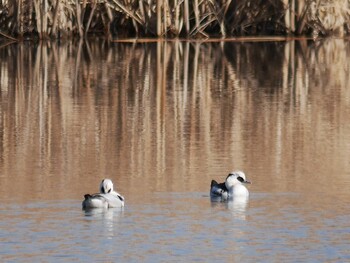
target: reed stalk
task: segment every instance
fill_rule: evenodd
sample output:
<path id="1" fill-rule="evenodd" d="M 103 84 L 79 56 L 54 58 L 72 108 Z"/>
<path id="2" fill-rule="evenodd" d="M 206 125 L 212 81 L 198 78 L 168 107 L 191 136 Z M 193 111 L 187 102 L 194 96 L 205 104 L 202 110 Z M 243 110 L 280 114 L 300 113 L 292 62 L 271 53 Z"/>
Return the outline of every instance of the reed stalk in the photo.
<path id="1" fill-rule="evenodd" d="M 13 41 L 18 41 L 18 39 L 11 36 L 0 31 L 0 35 L 3 37 Z"/>
<path id="2" fill-rule="evenodd" d="M 87 23 L 85 29 L 85 36 L 87 35 L 90 27 L 91 22 L 93 18 L 97 3 L 96 4 L 97 0 L 92 0 L 92 7 Z"/>
<path id="3" fill-rule="evenodd" d="M 80 2 L 79 0 L 75 0 L 76 14 L 76 18 L 78 29 L 78 31 L 80 38 L 83 38 L 83 33 L 82 22 L 81 18 L 82 20 L 82 14 Z"/>
<path id="4" fill-rule="evenodd" d="M 83 38 L 92 33 L 105 33 L 109 37 L 113 37 L 116 31 L 118 35 L 131 36 L 132 32 L 138 37 L 187 37 L 198 38 L 216 36 L 224 37 L 249 35 L 300 35 L 304 34 L 331 35 L 335 32 L 341 32 L 350 33 L 350 7 L 345 0 L 332 1 L 326 0 L 309 0 L 305 1 L 285 0 L 274 0 L 266 1 L 262 0 L 250 1 L 226 0 L 132 0 L 106 0 L 102 2 L 98 0 L 9 0 L 0 2 L 0 30 L 2 38 L 8 36 L 15 38 L 20 37 L 24 34 L 30 37 L 38 35 L 40 39 L 49 37 L 54 38 L 67 33 Z"/>
<path id="5" fill-rule="evenodd" d="M 163 1 L 161 0 L 157 0 L 157 36 L 161 36 L 162 34 L 162 18 L 161 14 L 162 6 Z"/>
<path id="6" fill-rule="evenodd" d="M 53 13 L 52 26 L 51 31 L 49 31 L 49 34 L 56 35 L 57 35 L 57 30 L 58 16 L 60 8 L 60 4 L 61 2 L 60 0 L 56 0 L 56 4 L 55 4 Z"/>
<path id="7" fill-rule="evenodd" d="M 185 28 L 185 33 L 187 36 L 190 31 L 189 14 L 189 5 L 188 0 L 184 0 L 184 14 L 183 16 Z"/>

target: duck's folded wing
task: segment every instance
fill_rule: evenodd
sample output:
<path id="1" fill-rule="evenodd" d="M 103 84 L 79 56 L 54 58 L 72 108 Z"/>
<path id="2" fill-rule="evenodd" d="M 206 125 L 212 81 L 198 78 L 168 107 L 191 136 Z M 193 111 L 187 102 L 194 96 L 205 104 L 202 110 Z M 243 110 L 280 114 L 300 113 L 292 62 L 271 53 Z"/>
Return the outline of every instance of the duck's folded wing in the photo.
<path id="1" fill-rule="evenodd" d="M 108 207 L 123 207 L 124 205 L 124 197 L 119 194 L 115 192 L 111 192 L 113 193 L 105 194 L 104 197 L 108 203 Z"/>
<path id="2" fill-rule="evenodd" d="M 218 183 L 214 180 L 212 180 L 211 183 L 211 189 L 210 191 L 211 195 L 220 196 L 222 196 L 226 191 L 227 193 L 227 187 L 226 189 L 225 183 L 220 183 L 220 184 Z"/>
<path id="3" fill-rule="evenodd" d="M 120 201 L 124 202 L 125 200 L 125 199 L 122 195 L 115 191 L 114 190 L 111 194 L 115 197 L 119 199 Z"/>
<path id="4" fill-rule="evenodd" d="M 84 197 L 82 204 L 83 209 L 90 208 L 99 208 L 108 207 L 108 204 L 106 200 L 102 194 L 85 194 Z"/>
<path id="5" fill-rule="evenodd" d="M 211 188 L 211 193 L 210 191 L 211 195 L 219 196 L 222 196 L 223 192 L 222 189 L 218 188 L 214 186 L 214 187 Z"/>

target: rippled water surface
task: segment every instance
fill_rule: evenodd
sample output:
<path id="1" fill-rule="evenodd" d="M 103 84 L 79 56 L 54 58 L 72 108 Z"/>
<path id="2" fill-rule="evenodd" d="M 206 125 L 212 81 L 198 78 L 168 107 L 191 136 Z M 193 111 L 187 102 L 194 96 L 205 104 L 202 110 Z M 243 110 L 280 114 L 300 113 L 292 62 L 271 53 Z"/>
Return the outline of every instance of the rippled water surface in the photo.
<path id="1" fill-rule="evenodd" d="M 202 43 L 196 42 L 112 43 L 21 44 L 0 47 L 0 262 L 212 262 L 350 262 L 350 59 L 350 43 L 344 39 L 315 41 Z M 248 186 L 250 193 L 249 200 L 236 200 L 226 203 L 210 202 L 209 187 L 211 179 L 222 182 L 230 170 L 242 169 L 253 184 Z M 81 211 L 83 194 L 96 192 L 102 178 L 111 178 L 119 192 L 125 196 L 126 206 L 122 209 Z"/>

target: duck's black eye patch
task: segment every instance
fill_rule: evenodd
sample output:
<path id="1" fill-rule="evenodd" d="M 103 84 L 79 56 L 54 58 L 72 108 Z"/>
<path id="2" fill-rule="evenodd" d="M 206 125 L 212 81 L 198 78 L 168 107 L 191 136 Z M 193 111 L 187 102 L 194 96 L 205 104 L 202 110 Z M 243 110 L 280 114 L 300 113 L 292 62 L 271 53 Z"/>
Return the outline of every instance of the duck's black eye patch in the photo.
<path id="1" fill-rule="evenodd" d="M 244 179 L 242 177 L 238 176 L 237 179 L 238 181 L 243 182 L 244 182 Z"/>
<path id="2" fill-rule="evenodd" d="M 111 189 L 109 189 L 108 193 L 112 192 L 111 191 Z"/>

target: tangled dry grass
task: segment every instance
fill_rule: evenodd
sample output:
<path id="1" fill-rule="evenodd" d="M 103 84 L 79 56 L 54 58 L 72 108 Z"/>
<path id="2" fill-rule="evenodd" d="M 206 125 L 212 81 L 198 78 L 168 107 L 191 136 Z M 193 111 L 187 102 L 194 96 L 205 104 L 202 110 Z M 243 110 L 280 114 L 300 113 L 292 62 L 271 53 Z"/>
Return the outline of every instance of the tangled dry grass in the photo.
<path id="1" fill-rule="evenodd" d="M 325 35 L 344 35 L 350 32 L 350 0 L 306 0 L 302 1 L 290 0 L 262 0 L 250 1 L 228 0 L 107 0 L 0 0 L 0 36 L 13 39 L 34 38 L 44 39 L 51 38 L 62 38 L 76 36 L 83 38 L 93 35 L 103 35 L 109 38 L 142 37 L 159 37 L 172 38 L 176 37 L 193 38 L 226 37 L 252 35 L 310 35 L 314 36 Z"/>

